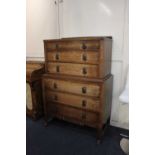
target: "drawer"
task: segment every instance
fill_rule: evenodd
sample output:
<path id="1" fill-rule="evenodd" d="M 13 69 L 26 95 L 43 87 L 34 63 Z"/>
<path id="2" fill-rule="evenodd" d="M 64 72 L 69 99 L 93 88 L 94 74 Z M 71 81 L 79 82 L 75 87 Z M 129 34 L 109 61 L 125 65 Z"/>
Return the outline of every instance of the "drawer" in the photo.
<path id="1" fill-rule="evenodd" d="M 50 102 L 48 102 L 47 105 L 48 116 L 49 114 L 58 116 L 62 118 L 64 117 L 68 117 L 73 119 L 80 120 L 84 119 L 83 116 L 83 111 L 81 110 L 70 107 L 64 106 L 60 104 L 53 104 Z"/>
<path id="2" fill-rule="evenodd" d="M 99 121 L 99 113 L 88 112 L 88 110 L 84 115 L 83 113 L 83 118 L 85 118 L 85 124 L 89 126 L 93 126 L 92 127 L 98 123 Z"/>
<path id="3" fill-rule="evenodd" d="M 85 52 L 79 51 L 63 51 L 59 52 L 53 51 L 55 52 L 47 52 L 47 56 L 46 56 L 47 61 L 51 61 L 64 62 L 81 63 L 85 63 L 98 64 L 99 60 L 99 54 L 98 52 L 90 51 Z"/>
<path id="4" fill-rule="evenodd" d="M 68 75 L 78 76 L 89 77 L 98 77 L 98 65 L 90 65 L 80 64 L 64 63 L 47 63 L 47 69 L 48 73 L 54 73 Z"/>
<path id="5" fill-rule="evenodd" d="M 86 96 L 99 97 L 100 93 L 100 86 L 96 84 L 91 84 L 76 82 L 71 81 L 59 80 L 48 78 L 44 78 L 44 83 L 45 89 L 47 89 L 55 91 L 65 92 L 75 94 Z"/>
<path id="6" fill-rule="evenodd" d="M 99 41 L 95 40 L 88 41 L 84 41 L 80 40 L 82 41 L 64 41 L 50 42 L 51 41 L 45 42 L 45 46 L 48 51 L 53 50 L 60 50 L 69 49 L 73 49 L 88 50 L 96 50 L 100 48 L 99 43 Z"/>
<path id="7" fill-rule="evenodd" d="M 75 123 L 75 122 L 82 125 L 86 125 L 92 127 L 96 127 L 97 123 L 98 125 L 99 119 L 99 115 L 98 113 L 88 112 L 81 110 L 66 106 L 64 106 L 60 104 L 53 104 L 48 102 L 47 106 L 48 106 L 47 108 L 48 114 L 46 115 L 50 116 L 54 116 L 62 119 L 67 120 L 71 122 Z"/>
<path id="8" fill-rule="evenodd" d="M 65 93 L 56 92 L 50 91 L 46 91 L 45 96 L 46 101 L 49 102 L 62 103 L 60 104 L 68 105 L 74 107 L 90 110 L 98 112 L 99 110 L 99 100 L 91 98 L 79 96 Z"/>

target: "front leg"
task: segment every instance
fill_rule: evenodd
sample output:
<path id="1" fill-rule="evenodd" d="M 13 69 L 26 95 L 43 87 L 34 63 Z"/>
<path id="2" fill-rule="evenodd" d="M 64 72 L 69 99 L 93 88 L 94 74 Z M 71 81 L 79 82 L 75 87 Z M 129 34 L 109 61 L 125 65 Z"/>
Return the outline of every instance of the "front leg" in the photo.
<path id="1" fill-rule="evenodd" d="M 53 117 L 48 118 L 48 117 L 45 116 L 44 119 L 44 126 L 47 127 L 49 122 L 53 120 Z"/>
<path id="2" fill-rule="evenodd" d="M 48 125 L 48 118 L 45 114 L 44 119 L 44 126 L 47 127 Z"/>
<path id="3" fill-rule="evenodd" d="M 97 144 L 100 144 L 101 143 L 102 135 L 103 131 L 101 126 L 100 128 L 97 128 Z"/>
<path id="4" fill-rule="evenodd" d="M 33 109 L 32 114 L 33 121 L 36 121 L 37 119 L 37 112 L 38 111 L 34 110 Z"/>

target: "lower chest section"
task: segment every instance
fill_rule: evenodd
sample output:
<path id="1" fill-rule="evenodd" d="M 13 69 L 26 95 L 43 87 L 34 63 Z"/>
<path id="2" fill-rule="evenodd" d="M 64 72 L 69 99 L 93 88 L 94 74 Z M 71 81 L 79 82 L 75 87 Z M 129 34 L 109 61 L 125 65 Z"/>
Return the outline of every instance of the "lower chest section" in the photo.
<path id="1" fill-rule="evenodd" d="M 46 117 L 57 117 L 61 119 L 75 123 L 82 125 L 85 125 L 93 127 L 97 127 L 101 120 L 102 111 L 101 110 L 103 105 L 102 104 L 101 93 L 102 95 L 102 85 L 98 83 L 79 82 L 79 81 L 60 80 L 51 78 L 44 78 L 43 81 L 43 85 L 44 93 L 43 98 L 44 96 L 44 105 L 45 113 Z"/>

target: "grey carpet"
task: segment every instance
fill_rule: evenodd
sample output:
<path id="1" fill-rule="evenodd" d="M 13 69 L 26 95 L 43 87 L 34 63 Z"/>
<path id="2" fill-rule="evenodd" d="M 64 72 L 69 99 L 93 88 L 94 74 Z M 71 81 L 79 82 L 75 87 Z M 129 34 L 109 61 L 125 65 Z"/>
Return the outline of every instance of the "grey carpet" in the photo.
<path id="1" fill-rule="evenodd" d="M 85 127 L 80 127 L 77 125 L 54 119 L 55 120 L 51 121 L 48 127 L 44 127 L 44 123 L 43 119 L 41 119 L 37 121 L 33 121 L 29 118 L 27 118 L 26 123 L 26 154 L 29 155 L 125 155 L 123 152 L 120 147 L 120 140 L 121 138 L 120 133 L 128 134 L 128 131 L 117 128 L 110 126 L 108 127 L 104 137 L 102 143 L 98 145 L 96 142 L 96 132 L 94 129 Z"/>

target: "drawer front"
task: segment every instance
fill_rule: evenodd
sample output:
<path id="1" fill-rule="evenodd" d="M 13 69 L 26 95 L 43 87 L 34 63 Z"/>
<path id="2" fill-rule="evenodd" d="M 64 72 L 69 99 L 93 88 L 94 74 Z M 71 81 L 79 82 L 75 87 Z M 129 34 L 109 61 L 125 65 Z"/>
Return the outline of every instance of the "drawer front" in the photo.
<path id="1" fill-rule="evenodd" d="M 49 116 L 54 116 L 62 119 L 67 120 L 71 122 L 77 123 L 82 125 L 86 125 L 92 127 L 96 127 L 96 126 L 99 122 L 99 114 L 91 112 L 88 112 L 81 110 L 70 107 L 64 106 L 60 104 L 53 104 L 49 102 L 48 103 L 47 107 L 48 115 Z"/>
<path id="2" fill-rule="evenodd" d="M 100 86 L 96 84 L 91 84 L 75 82 L 62 80 L 58 80 L 49 78 L 44 78 L 44 83 L 45 89 L 47 89 L 55 91 L 65 92 L 75 94 L 86 96 L 99 97 L 100 95 Z"/>
<path id="3" fill-rule="evenodd" d="M 88 50 L 98 50 L 100 48 L 99 41 L 91 40 L 93 41 L 65 41 L 49 42 L 45 42 L 45 46 L 48 51 L 53 50 L 72 49 Z"/>
<path id="4" fill-rule="evenodd" d="M 98 112 L 99 110 L 99 100 L 94 99 L 86 97 L 83 97 L 75 95 L 64 93 L 50 91 L 46 91 L 45 96 L 47 102 L 51 102 L 50 101 L 57 103 L 61 103 L 62 104 L 71 106 L 80 108 L 85 109 L 86 109 Z"/>
<path id="5" fill-rule="evenodd" d="M 79 63 L 83 63 L 98 64 L 99 60 L 99 54 L 98 52 L 90 51 L 85 52 L 79 51 L 63 51 L 59 52 L 53 51 L 55 52 L 47 52 L 47 61 L 51 61 L 54 62 L 52 61 L 62 62 L 66 62 Z"/>
<path id="6" fill-rule="evenodd" d="M 81 76 L 86 77 L 98 77 L 98 71 L 99 73 L 98 66 L 99 65 L 88 65 L 80 64 L 64 63 L 48 63 L 47 65 L 47 69 L 48 73 L 64 74 L 65 75 Z"/>
<path id="7" fill-rule="evenodd" d="M 52 104 L 52 102 L 48 102 L 47 107 L 48 115 L 54 115 L 58 116 L 62 118 L 65 117 L 67 117 L 78 120 L 82 120 L 83 118 L 83 111 L 81 110 L 70 107 L 65 106 L 58 104 Z"/>
<path id="8" fill-rule="evenodd" d="M 97 124 L 99 123 L 99 114 L 97 113 L 90 112 L 86 112 L 85 117 L 84 115 L 85 119 L 85 124 L 89 126 L 93 126 L 92 127 Z"/>

